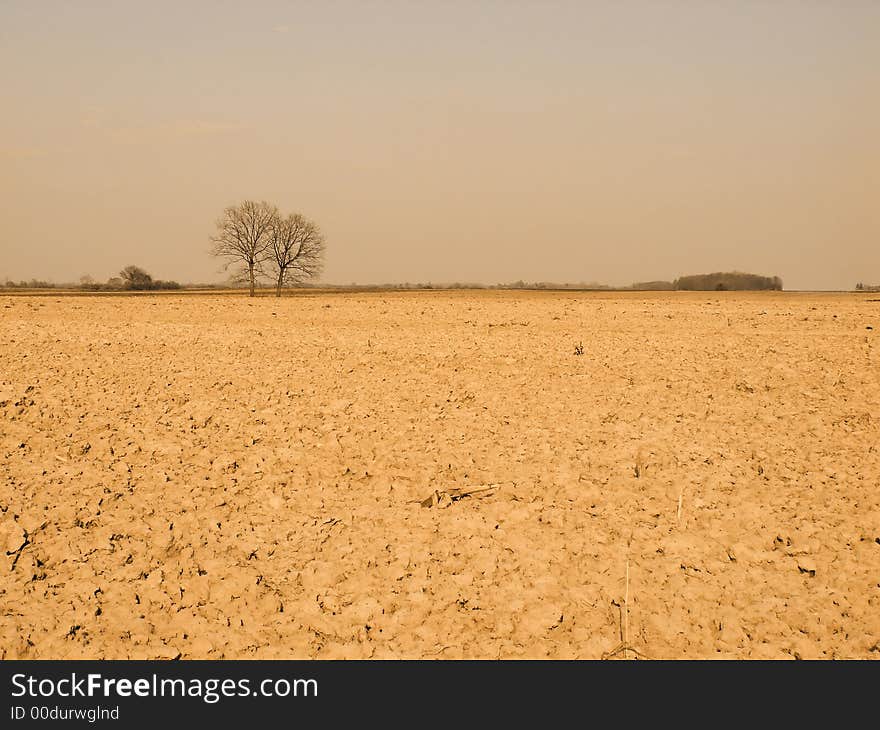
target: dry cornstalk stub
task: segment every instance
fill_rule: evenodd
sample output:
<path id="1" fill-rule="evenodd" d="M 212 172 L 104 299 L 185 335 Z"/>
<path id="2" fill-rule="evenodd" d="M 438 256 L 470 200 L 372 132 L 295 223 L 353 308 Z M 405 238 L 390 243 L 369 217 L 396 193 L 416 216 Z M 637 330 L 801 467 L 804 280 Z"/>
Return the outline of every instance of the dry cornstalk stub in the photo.
<path id="1" fill-rule="evenodd" d="M 438 506 L 442 508 L 449 507 L 453 503 L 474 496 L 481 498 L 489 495 L 497 489 L 497 485 L 491 485 L 486 487 L 470 488 L 450 488 L 443 490 L 436 490 L 426 498 L 420 501 L 421 506 L 427 508 Z"/>

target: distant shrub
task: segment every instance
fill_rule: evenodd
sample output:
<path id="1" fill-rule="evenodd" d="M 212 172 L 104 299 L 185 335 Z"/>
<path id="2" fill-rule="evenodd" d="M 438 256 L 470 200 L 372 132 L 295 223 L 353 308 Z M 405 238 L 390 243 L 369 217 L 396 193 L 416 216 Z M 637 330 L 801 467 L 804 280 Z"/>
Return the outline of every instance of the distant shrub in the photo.
<path id="1" fill-rule="evenodd" d="M 132 265 L 128 265 L 120 272 L 120 276 L 123 280 L 125 289 L 134 290 L 138 291 L 151 289 L 153 285 L 153 279 L 147 272 L 139 267 Z"/>
<path id="2" fill-rule="evenodd" d="M 136 266 L 127 266 L 120 273 L 122 284 L 122 288 L 134 291 L 169 290 L 175 290 L 183 288 L 178 282 L 172 281 L 154 280 L 151 275 L 142 269 Z"/>

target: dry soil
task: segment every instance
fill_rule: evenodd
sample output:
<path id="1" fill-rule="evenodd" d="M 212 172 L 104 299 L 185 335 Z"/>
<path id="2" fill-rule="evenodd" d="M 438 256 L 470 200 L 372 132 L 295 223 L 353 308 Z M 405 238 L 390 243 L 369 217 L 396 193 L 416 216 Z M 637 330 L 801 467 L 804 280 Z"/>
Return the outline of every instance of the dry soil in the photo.
<path id="1" fill-rule="evenodd" d="M 7 658 L 393 658 L 655 658 L 880 657 L 880 304 L 876 295 L 793 294 L 419 292 L 304 295 L 250 300 L 240 295 L 0 296 L 0 656 Z"/>

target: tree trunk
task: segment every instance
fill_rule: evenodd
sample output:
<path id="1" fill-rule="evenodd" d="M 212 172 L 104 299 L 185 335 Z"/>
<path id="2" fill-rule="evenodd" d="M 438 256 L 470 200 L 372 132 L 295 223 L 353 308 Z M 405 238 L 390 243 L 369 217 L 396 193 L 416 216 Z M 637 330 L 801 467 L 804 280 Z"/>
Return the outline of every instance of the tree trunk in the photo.
<path id="1" fill-rule="evenodd" d="M 283 285 L 283 273 L 279 275 L 276 287 L 276 296 L 281 298 L 281 294 Z"/>
<path id="2" fill-rule="evenodd" d="M 250 295 L 250 297 L 255 297 L 255 282 L 254 269 L 253 265 L 249 265 L 249 270 Z"/>

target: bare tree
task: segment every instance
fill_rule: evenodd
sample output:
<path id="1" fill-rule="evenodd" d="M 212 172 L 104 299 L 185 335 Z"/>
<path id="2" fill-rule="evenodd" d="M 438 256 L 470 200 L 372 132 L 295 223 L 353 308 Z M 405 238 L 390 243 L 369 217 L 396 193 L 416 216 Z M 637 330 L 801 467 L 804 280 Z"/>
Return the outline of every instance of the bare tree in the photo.
<path id="1" fill-rule="evenodd" d="M 227 207 L 217 223 L 217 234 L 211 239 L 213 243 L 212 254 L 227 259 L 224 269 L 232 265 L 239 265 L 249 284 L 251 298 L 255 295 L 256 279 L 260 272 L 260 265 L 264 258 L 271 240 L 271 234 L 279 217 L 278 208 L 264 201 L 258 202 L 247 200 L 238 205 Z"/>
<path id="2" fill-rule="evenodd" d="M 280 297 L 283 286 L 302 282 L 318 275 L 322 271 L 325 239 L 317 224 L 299 214 L 293 214 L 286 217 L 277 219 L 271 230 L 270 241 L 264 260 L 276 283 L 276 296 Z"/>

